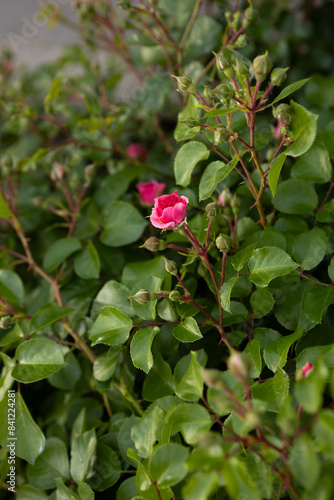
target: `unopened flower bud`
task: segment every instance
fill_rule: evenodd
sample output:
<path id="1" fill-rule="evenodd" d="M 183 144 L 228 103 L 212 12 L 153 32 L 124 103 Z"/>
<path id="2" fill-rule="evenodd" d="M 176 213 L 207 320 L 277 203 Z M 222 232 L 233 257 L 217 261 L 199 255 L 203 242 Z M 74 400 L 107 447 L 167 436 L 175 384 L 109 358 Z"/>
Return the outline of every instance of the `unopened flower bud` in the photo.
<path id="1" fill-rule="evenodd" d="M 249 6 L 244 12 L 244 16 L 248 21 L 253 22 L 257 20 L 258 14 L 256 10 L 251 6 Z"/>
<path id="2" fill-rule="evenodd" d="M 231 61 L 226 57 L 220 54 L 215 54 L 217 53 L 213 52 L 216 58 L 216 66 L 218 70 L 219 71 L 223 71 L 225 75 L 229 78 L 233 77 L 234 75 L 234 70 L 232 66 Z"/>
<path id="3" fill-rule="evenodd" d="M 240 23 L 240 18 L 241 14 L 240 9 L 233 14 L 232 27 L 234 31 L 238 31 L 241 26 Z"/>
<path id="4" fill-rule="evenodd" d="M 228 84 L 222 84 L 224 83 L 220 84 L 213 90 L 213 92 L 217 97 L 218 98 L 225 101 L 228 99 L 230 99 L 234 94 L 234 90 L 230 88 Z"/>
<path id="5" fill-rule="evenodd" d="M 210 99 L 212 96 L 213 91 L 208 87 L 204 85 L 204 88 L 203 95 L 205 99 Z"/>
<path id="6" fill-rule="evenodd" d="M 284 104 L 280 104 L 277 108 L 273 110 L 273 116 L 279 120 L 280 120 L 283 125 L 289 125 L 290 122 L 292 117 L 291 114 L 291 109 L 289 105 L 282 103 Z"/>
<path id="7" fill-rule="evenodd" d="M 205 208 L 206 213 L 209 220 L 213 220 L 216 216 L 217 212 L 217 206 L 216 202 L 212 202 L 208 204 L 207 204 Z"/>
<path id="8" fill-rule="evenodd" d="M 219 127 L 215 129 L 214 134 L 214 144 L 217 145 L 223 143 L 228 142 L 228 141 L 230 137 L 230 133 L 226 128 L 222 127 Z"/>
<path id="9" fill-rule="evenodd" d="M 306 378 L 313 369 L 313 365 L 309 362 L 308 362 L 303 366 L 302 371 L 302 378 Z"/>
<path id="10" fill-rule="evenodd" d="M 232 209 L 232 211 L 234 215 L 238 215 L 240 212 L 240 210 L 242 203 L 241 199 L 235 195 L 234 195 L 232 199 L 230 204 Z"/>
<path id="11" fill-rule="evenodd" d="M 148 290 L 142 289 L 135 294 L 135 295 L 130 298 L 132 298 L 137 302 L 140 304 L 147 304 L 150 300 L 150 293 Z"/>
<path id="12" fill-rule="evenodd" d="M 249 65 L 244 61 L 240 59 L 235 57 L 235 62 L 236 60 L 234 67 L 237 74 L 242 76 L 246 78 L 249 78 L 250 76 L 250 72 Z"/>
<path id="13" fill-rule="evenodd" d="M 232 242 L 231 238 L 227 235 L 223 234 L 220 234 L 216 239 L 216 245 L 219 251 L 220 251 L 223 253 L 228 253 L 231 247 Z"/>
<path id="14" fill-rule="evenodd" d="M 151 238 L 147 239 L 145 243 L 139 248 L 145 248 L 149 251 L 154 252 L 164 250 L 167 248 L 167 243 L 163 240 L 161 240 L 155 237 L 149 237 Z"/>
<path id="15" fill-rule="evenodd" d="M 165 267 L 166 271 L 173 275 L 176 275 L 178 271 L 177 268 L 176 264 L 174 261 L 164 258 L 165 263 Z"/>
<path id="16" fill-rule="evenodd" d="M 262 83 L 266 78 L 272 68 L 272 62 L 268 55 L 268 54 L 267 50 L 264 55 L 257 56 L 253 61 L 253 66 L 255 78 L 257 82 Z"/>
<path id="17" fill-rule="evenodd" d="M 227 360 L 227 364 L 228 368 L 233 375 L 240 380 L 247 381 L 249 378 L 251 370 L 251 366 L 250 361 L 247 355 L 243 353 L 241 353 L 234 351 Z"/>
<path id="18" fill-rule="evenodd" d="M 173 302 L 179 302 L 180 298 L 180 293 L 176 290 L 172 290 L 169 295 L 169 299 Z"/>
<path id="19" fill-rule="evenodd" d="M 85 181 L 89 183 L 91 182 L 94 177 L 96 170 L 96 168 L 94 164 L 89 164 L 91 165 L 87 165 L 84 170 Z"/>
<path id="20" fill-rule="evenodd" d="M 191 78 L 190 78 L 186 76 L 182 76 L 178 77 L 174 75 L 171 76 L 176 79 L 178 85 L 178 89 L 181 91 L 186 91 L 191 94 L 195 94 L 197 93 L 197 89 L 195 85 L 192 82 Z"/>
<path id="21" fill-rule="evenodd" d="M 62 165 L 60 163 L 56 162 L 55 162 L 52 167 L 51 169 L 50 176 L 52 181 L 56 181 L 61 180 L 64 178 L 64 169 Z"/>
<path id="22" fill-rule="evenodd" d="M 11 316 L 7 315 L 8 316 L 2 316 L 0 319 L 0 328 L 5 329 L 9 328 L 13 323 L 13 320 Z"/>
<path id="23" fill-rule="evenodd" d="M 287 76 L 287 74 L 286 74 L 289 69 L 289 67 L 285 67 L 287 68 L 275 68 L 271 73 L 271 85 L 276 86 L 280 86 L 285 80 Z"/>
<path id="24" fill-rule="evenodd" d="M 222 207 L 230 206 L 231 200 L 232 200 L 232 196 L 231 192 L 227 189 L 224 189 L 219 196 L 218 200 L 218 204 Z"/>
<path id="25" fill-rule="evenodd" d="M 226 10 L 225 13 L 225 18 L 228 23 L 231 22 L 232 18 L 233 18 L 233 14 L 230 10 Z"/>

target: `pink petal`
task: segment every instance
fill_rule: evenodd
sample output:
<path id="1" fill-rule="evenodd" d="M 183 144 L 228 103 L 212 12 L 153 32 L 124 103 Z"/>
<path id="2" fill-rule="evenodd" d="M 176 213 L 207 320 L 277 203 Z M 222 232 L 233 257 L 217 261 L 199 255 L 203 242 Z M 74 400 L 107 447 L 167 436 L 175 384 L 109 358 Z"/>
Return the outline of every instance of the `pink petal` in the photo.
<path id="1" fill-rule="evenodd" d="M 173 211 L 172 218 L 177 224 L 181 223 L 184 219 L 186 214 L 186 206 L 182 203 L 178 203 L 173 207 Z"/>
<path id="2" fill-rule="evenodd" d="M 164 209 L 162 214 L 161 217 L 161 221 L 168 223 L 173 222 L 174 219 L 173 214 L 173 207 L 168 207 Z"/>

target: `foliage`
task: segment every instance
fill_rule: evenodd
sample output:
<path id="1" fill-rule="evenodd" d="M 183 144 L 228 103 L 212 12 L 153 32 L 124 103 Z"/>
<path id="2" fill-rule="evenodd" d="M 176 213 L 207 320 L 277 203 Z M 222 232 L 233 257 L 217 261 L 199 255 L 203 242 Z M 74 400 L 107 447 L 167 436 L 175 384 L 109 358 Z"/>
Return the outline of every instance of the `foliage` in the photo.
<path id="1" fill-rule="evenodd" d="M 3 54 L 1 86 L 1 174 L 0 339 L 2 371 L 0 381 L 0 474 L 4 499 L 11 498 L 14 488 L 18 499 L 215 500 L 332 498 L 334 449 L 333 382 L 334 367 L 333 320 L 334 286 L 332 170 L 334 128 L 332 66 L 333 55 L 326 41 L 329 2 L 310 13 L 296 12 L 284 2 L 250 2 L 230 10 L 219 3 L 204 0 L 119 2 L 77 0 L 74 7 L 85 46 L 70 46 L 55 63 L 21 74 L 10 54 Z M 149 222 L 150 203 L 142 199 L 146 184 L 183 197 L 187 217 L 172 230 L 160 231 Z M 51 4 L 43 7 L 51 21 L 65 21 L 60 9 Z M 124 79 L 131 72 L 138 81 L 128 96 L 122 94 Z M 310 48 L 309 62 L 299 55 L 301 43 Z M 107 50 L 103 63 L 97 63 L 96 49 Z M 318 73 L 310 76 L 311 62 Z M 303 22 L 314 15 L 314 24 Z"/>

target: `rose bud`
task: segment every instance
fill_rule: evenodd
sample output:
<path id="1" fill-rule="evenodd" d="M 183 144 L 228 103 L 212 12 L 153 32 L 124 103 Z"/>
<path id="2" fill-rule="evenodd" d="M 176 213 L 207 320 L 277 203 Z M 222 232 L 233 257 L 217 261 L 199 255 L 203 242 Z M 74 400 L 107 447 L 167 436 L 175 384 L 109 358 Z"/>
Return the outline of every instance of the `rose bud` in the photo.
<path id="1" fill-rule="evenodd" d="M 177 268 L 176 264 L 174 261 L 164 258 L 165 263 L 165 267 L 166 271 L 173 275 L 176 275 L 178 271 Z"/>
<path id="2" fill-rule="evenodd" d="M 195 94 L 197 93 L 197 89 L 195 85 L 193 84 L 191 79 L 187 76 L 180 76 L 178 77 L 174 75 L 171 76 L 176 79 L 178 86 L 178 90 L 183 91 L 185 91 L 191 94 Z"/>
<path id="3" fill-rule="evenodd" d="M 146 240 L 146 242 L 139 248 L 145 248 L 150 251 L 153 252 L 164 250 L 167 248 L 167 243 L 163 240 L 161 240 L 155 237 L 151 237 Z"/>
<path id="4" fill-rule="evenodd" d="M 313 365 L 309 362 L 308 362 L 303 366 L 302 371 L 302 378 L 306 378 L 308 375 L 313 369 Z"/>
<path id="5" fill-rule="evenodd" d="M 219 251 L 223 253 L 228 253 L 231 247 L 232 242 L 231 238 L 227 235 L 220 234 L 216 239 L 216 245 Z"/>
<path id="6" fill-rule="evenodd" d="M 180 298 L 180 292 L 179 292 L 176 290 L 172 290 L 169 295 L 169 299 L 173 302 L 179 302 Z"/>
<path id="7" fill-rule="evenodd" d="M 268 55 L 268 51 L 263 55 L 257 56 L 253 61 L 253 67 L 256 81 L 260 83 L 262 83 L 266 78 L 268 74 L 271 70 L 273 65 Z"/>
<path id="8" fill-rule="evenodd" d="M 145 148 L 139 144 L 137 143 L 132 143 L 126 148 L 126 153 L 131 159 L 138 160 L 142 162 L 146 161 L 147 156 L 147 152 Z"/>
<path id="9" fill-rule="evenodd" d="M 271 75 L 270 80 L 271 85 L 276 86 L 280 86 L 285 80 L 287 76 L 286 74 L 289 69 L 289 67 L 285 67 L 287 68 L 276 68 L 272 71 Z"/>
<path id="10" fill-rule="evenodd" d="M 153 226 L 162 229 L 173 229 L 185 221 L 188 203 L 189 201 L 187 197 L 178 195 L 176 190 L 172 195 L 165 195 L 155 198 L 151 216 L 150 215 L 150 220 Z"/>
<path id="11" fill-rule="evenodd" d="M 166 186 L 166 183 L 160 183 L 154 180 L 148 182 L 141 182 L 136 185 L 139 192 L 141 205 L 148 206 L 152 206 L 154 203 L 155 198 L 156 198 L 162 194 Z"/>

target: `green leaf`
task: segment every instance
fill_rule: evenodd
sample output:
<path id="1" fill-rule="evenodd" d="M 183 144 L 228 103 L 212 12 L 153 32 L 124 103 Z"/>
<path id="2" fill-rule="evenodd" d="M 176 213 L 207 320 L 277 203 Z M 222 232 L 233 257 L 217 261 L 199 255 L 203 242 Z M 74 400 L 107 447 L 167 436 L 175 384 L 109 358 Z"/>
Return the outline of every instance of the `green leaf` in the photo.
<path id="1" fill-rule="evenodd" d="M 308 435 L 304 433 L 297 438 L 292 445 L 289 452 L 289 463 L 292 476 L 301 486 L 308 490 L 315 486 L 319 479 L 321 466 L 315 448 L 315 444 Z"/>
<path id="2" fill-rule="evenodd" d="M 228 326 L 240 323 L 244 321 L 247 317 L 248 315 L 248 311 L 244 304 L 240 302 L 234 301 L 230 301 L 231 315 L 227 310 L 224 314 L 223 321 L 223 327 Z"/>
<path id="3" fill-rule="evenodd" d="M 145 304 L 138 303 L 135 299 L 131 298 L 131 303 L 134 310 L 139 317 L 146 320 L 155 320 L 156 316 L 156 311 L 157 299 L 152 300 Z M 162 280 L 155 276 L 151 276 L 137 282 L 133 289 L 131 291 L 130 297 L 132 297 L 140 290 L 146 290 L 153 293 L 160 291 L 161 287 Z"/>
<path id="4" fill-rule="evenodd" d="M 76 238 L 60 238 L 49 247 L 45 254 L 43 262 L 43 267 L 47 273 L 50 273 L 57 269 L 60 264 L 64 261 L 71 255 L 81 249 L 80 241 Z"/>
<path id="5" fill-rule="evenodd" d="M 41 491 L 41 490 L 28 485 L 20 485 L 16 490 L 16 500 L 47 500 L 49 499 L 49 495 Z"/>
<path id="6" fill-rule="evenodd" d="M 93 491 L 87 483 L 80 483 L 78 486 L 78 492 L 80 500 L 94 500 L 94 493 Z"/>
<path id="7" fill-rule="evenodd" d="M 33 420 L 27 407 L 20 393 L 16 393 L 16 418 L 15 427 L 16 447 L 15 452 L 17 457 L 21 458 L 30 464 L 34 464 L 38 456 L 43 452 L 45 445 L 45 437 L 41 430 Z"/>
<path id="8" fill-rule="evenodd" d="M 324 409 L 320 413 L 313 427 L 313 433 L 317 444 L 320 445 L 320 449 L 322 453 L 328 459 L 332 461 L 334 460 L 334 414 L 332 410 L 328 410 Z"/>
<path id="9" fill-rule="evenodd" d="M 256 245 L 257 244 L 251 244 L 240 250 L 237 253 L 233 255 L 231 259 L 231 263 L 234 268 L 236 271 L 240 271 L 243 267 L 246 262 L 252 257 L 254 249 Z"/>
<path id="10" fill-rule="evenodd" d="M 136 208 L 129 203 L 122 201 L 116 201 L 108 204 L 104 207 L 102 215 L 102 224 L 104 228 L 101 237 L 101 242 L 112 247 L 119 247 L 133 243 L 139 239 L 148 223 Z"/>
<path id="11" fill-rule="evenodd" d="M 330 278 L 332 281 L 333 283 L 334 279 L 334 255 L 331 259 L 330 263 L 328 267 L 328 274 Z"/>
<path id="12" fill-rule="evenodd" d="M 233 112 L 238 111 L 241 109 L 237 107 L 233 108 L 220 108 L 212 110 L 206 113 L 203 117 L 204 118 L 209 118 L 218 116 L 222 116 Z"/>
<path id="13" fill-rule="evenodd" d="M 114 485 L 119 480 L 121 473 L 121 463 L 116 453 L 110 447 L 98 442 L 96 448 L 96 460 L 94 461 L 93 474 L 87 481 L 92 489 L 95 491 L 104 491 Z"/>
<path id="14" fill-rule="evenodd" d="M 275 246 L 280 248 L 285 251 L 287 247 L 287 241 L 283 233 L 276 228 L 271 226 L 267 226 L 262 232 L 259 240 L 257 244 L 257 248 L 261 248 L 267 246 Z"/>
<path id="15" fill-rule="evenodd" d="M 262 361 L 260 349 L 261 345 L 259 340 L 257 339 L 252 339 L 247 345 L 244 351 L 250 357 L 251 363 L 251 370 L 250 374 L 251 378 L 258 378 L 262 371 Z"/>
<path id="16" fill-rule="evenodd" d="M 132 362 L 135 367 L 140 369 L 147 373 L 149 372 L 153 365 L 153 356 L 151 350 L 152 343 L 156 334 L 160 331 L 160 327 L 145 327 L 137 330 L 131 342 L 130 351 Z"/>
<path id="17" fill-rule="evenodd" d="M 32 334 L 43 329 L 57 321 L 65 317 L 66 317 L 74 311 L 74 309 L 47 304 L 42 306 L 38 311 L 32 318 L 29 326 L 30 334 Z"/>
<path id="18" fill-rule="evenodd" d="M 264 316 L 270 312 L 274 305 L 275 301 L 271 293 L 266 289 L 256 289 L 250 297 L 250 303 L 254 314 L 254 318 L 260 318 Z"/>
<path id="19" fill-rule="evenodd" d="M 78 497 L 76 493 L 71 489 L 64 485 L 63 480 L 59 477 L 54 479 L 57 486 L 57 489 L 55 493 L 56 495 L 56 500 L 78 500 Z"/>
<path id="20" fill-rule="evenodd" d="M 301 214 L 306 214 L 315 210 L 318 203 L 318 197 L 314 188 L 305 181 L 293 179 L 289 179 L 279 184 L 273 202 L 276 209 L 284 213 L 300 215 Z"/>
<path id="21" fill-rule="evenodd" d="M 114 307 L 126 315 L 132 317 L 135 313 L 130 302 L 129 295 L 130 297 L 130 291 L 127 287 L 120 283 L 114 280 L 110 280 L 103 286 L 97 295 L 95 299 L 92 307 L 91 316 L 94 321 L 101 311 L 104 306 L 112 306 Z"/>
<path id="22" fill-rule="evenodd" d="M 283 166 L 286 158 L 286 154 L 282 153 L 281 153 L 272 161 L 269 172 L 268 179 L 269 185 L 273 196 L 275 196 L 277 188 L 279 176 Z"/>
<path id="23" fill-rule="evenodd" d="M 259 249 L 254 250 L 253 255 L 249 262 L 250 280 L 259 287 L 264 287 L 268 285 L 270 281 L 277 277 L 286 275 L 299 266 L 296 264 L 286 252 L 279 248 L 275 247 L 264 247 Z"/>
<path id="24" fill-rule="evenodd" d="M 210 153 L 207 149 L 205 145 L 199 142 L 195 141 L 191 141 L 183 145 L 178 152 L 175 158 L 174 165 L 174 171 L 176 182 L 176 184 L 186 187 L 190 183 L 191 177 L 192 172 L 198 162 L 202 160 L 206 160 L 209 156 Z"/>
<path id="25" fill-rule="evenodd" d="M 187 60 L 197 59 L 207 54 L 211 54 L 211 50 L 219 47 L 222 30 L 221 24 L 212 17 L 207 15 L 203 15 L 196 18 L 191 30 L 184 49 L 184 57 Z M 204 40 L 203 33 L 207 34 L 206 35 Z"/>
<path id="26" fill-rule="evenodd" d="M 280 93 L 274 100 L 272 103 L 273 104 L 283 99 L 303 86 L 309 81 L 312 79 L 310 78 L 306 78 L 293 83 L 284 88 Z"/>
<path id="27" fill-rule="evenodd" d="M 11 216 L 12 214 L 12 213 L 9 208 L 3 197 L 1 193 L 0 194 L 0 218 L 7 218 Z"/>
<path id="28" fill-rule="evenodd" d="M 276 373 L 277 368 L 283 368 L 287 361 L 288 352 L 292 344 L 296 341 L 301 338 L 303 334 L 303 331 L 300 327 L 296 332 L 290 335 L 282 337 L 278 339 L 271 342 L 265 346 L 263 354 L 265 362 L 269 369 Z"/>
<path id="29" fill-rule="evenodd" d="M 187 317 L 178 325 L 173 328 L 172 333 L 175 338 L 181 342 L 193 342 L 203 337 L 201 332 L 195 319 L 191 317 Z"/>
<path id="30" fill-rule="evenodd" d="M 76 274 L 83 279 L 98 279 L 100 272 L 100 260 L 97 252 L 92 242 L 88 240 L 88 246 L 75 256 L 74 263 L 74 269 Z"/>
<path id="31" fill-rule="evenodd" d="M 333 222 L 334 220 L 334 200 L 333 198 L 330 202 L 326 203 L 322 209 L 322 210 L 317 211 L 315 215 L 317 220 L 321 222 Z"/>
<path id="32" fill-rule="evenodd" d="M 0 295 L 3 299 L 7 299 L 11 302 L 18 302 L 22 300 L 24 296 L 24 288 L 23 283 L 20 277 L 14 272 L 3 268 L 0 272 Z"/>
<path id="33" fill-rule="evenodd" d="M 309 282 L 304 299 L 304 310 L 307 317 L 311 322 L 316 323 L 320 323 L 322 320 L 323 314 L 329 305 L 334 303 L 334 291 L 333 287 L 329 286 L 324 286 L 313 282 Z"/>
<path id="34" fill-rule="evenodd" d="M 117 493 L 116 500 L 134 500 L 135 498 L 140 498 L 135 496 L 138 495 L 138 490 L 136 486 L 136 479 L 135 477 L 131 477 L 129 478 L 124 480 L 120 485 L 117 491 Z"/>
<path id="35" fill-rule="evenodd" d="M 166 413 L 163 409 L 156 405 L 153 409 L 149 408 L 144 414 L 139 421 L 134 424 L 131 430 L 131 437 L 136 447 L 139 456 L 143 458 L 148 458 L 152 455 L 154 447 L 159 438 L 163 424 L 165 419 Z"/>
<path id="36" fill-rule="evenodd" d="M 248 473 L 244 463 L 235 457 L 231 457 L 230 459 L 224 461 L 222 472 L 226 483 L 226 488 L 231 499 L 236 500 L 243 498 L 250 500 L 261 500 L 261 498 L 252 479 Z"/>
<path id="37" fill-rule="evenodd" d="M 327 247 L 327 234 L 321 229 L 315 226 L 315 228 L 307 232 L 297 235 L 293 243 L 292 250 L 292 254 L 295 259 L 300 265 L 302 270 L 310 270 L 317 266 L 323 259 L 325 255 Z"/>
<path id="38" fill-rule="evenodd" d="M 20 344 L 16 351 L 16 357 L 19 364 L 15 366 L 12 372 L 12 375 L 14 379 L 25 384 L 41 380 L 56 372 L 66 365 L 65 363 L 61 347 L 58 343 L 47 338 L 39 336 L 33 338 Z"/>
<path id="39" fill-rule="evenodd" d="M 96 448 L 96 438 L 95 431 L 96 430 L 92 429 L 80 435 L 73 440 L 71 450 L 71 460 L 70 464 L 71 476 L 75 482 L 79 483 L 83 481 L 87 473 L 91 458 L 95 452 Z"/>
<path id="40" fill-rule="evenodd" d="M 0 346 L 1 347 L 14 343 L 21 338 L 24 338 L 24 334 L 21 329 L 19 323 L 16 323 L 13 328 L 10 329 L 10 330 L 3 333 L 3 335 L 1 331 Z"/>
<path id="41" fill-rule="evenodd" d="M 101 343 L 111 346 L 116 346 L 122 344 L 127 341 L 132 327 L 132 322 L 129 317 L 114 307 L 108 306 L 102 308 L 101 312 L 94 323 L 89 337 L 93 345 Z"/>
<path id="42" fill-rule="evenodd" d="M 29 483 L 34 486 L 43 490 L 52 489 L 56 487 L 54 479 L 60 476 L 64 481 L 70 478 L 69 469 L 69 461 L 66 447 L 63 441 L 55 437 L 52 437 L 46 440 L 44 451 L 37 458 L 33 466 L 29 464 L 27 467 L 26 472 Z"/>
<path id="43" fill-rule="evenodd" d="M 131 262 L 125 265 L 122 276 L 122 283 L 130 289 L 134 287 L 137 282 L 150 276 L 155 276 L 164 279 L 168 272 L 165 269 L 165 264 L 164 260 L 159 256 L 157 257 L 146 261 L 140 262 Z"/>
<path id="44" fill-rule="evenodd" d="M 189 480 L 182 490 L 182 497 L 185 500 L 207 500 L 210 498 L 210 494 L 214 492 L 218 485 L 218 479 L 216 471 L 207 471 L 201 472 L 202 471 L 193 473 Z"/>
<path id="45" fill-rule="evenodd" d="M 184 123 L 182 123 L 183 120 L 192 119 L 197 121 L 198 118 L 196 105 L 197 103 L 195 96 L 189 95 L 186 107 L 179 113 L 178 118 L 178 122 L 176 127 L 174 131 L 174 139 L 178 142 L 187 138 L 189 139 L 189 133 L 192 133 L 188 126 Z"/>
<path id="46" fill-rule="evenodd" d="M 309 111 L 302 106 L 291 100 L 290 105 L 292 112 L 292 119 L 289 128 L 291 137 L 294 142 L 285 151 L 285 155 L 296 157 L 300 156 L 308 151 L 314 141 L 316 134 L 318 116 Z"/>
<path id="47" fill-rule="evenodd" d="M 80 364 L 73 352 L 69 352 L 65 357 L 65 361 L 67 364 L 56 373 L 48 377 L 48 381 L 52 386 L 65 391 L 69 391 L 73 390 L 76 384 L 80 379 L 82 375 Z"/>
<path id="48" fill-rule="evenodd" d="M 271 378 L 260 384 L 256 383 L 251 389 L 252 399 L 259 399 L 265 402 L 267 410 L 273 412 L 279 412 L 284 402 L 289 394 L 289 378 L 287 374 L 279 367 L 274 377 Z"/>
<path id="49" fill-rule="evenodd" d="M 157 483 L 161 488 L 174 486 L 183 480 L 187 473 L 188 472 L 185 464 L 189 454 L 189 449 L 175 443 L 169 443 L 161 446 L 155 451 L 149 463 L 149 473 L 151 480 Z"/>
<path id="50" fill-rule="evenodd" d="M 154 401 L 164 396 L 173 395 L 175 386 L 174 379 L 171 369 L 168 363 L 167 364 L 159 353 L 155 354 L 154 364 L 147 377 L 145 378 L 143 386 L 143 398 L 149 401 Z"/>
<path id="51" fill-rule="evenodd" d="M 121 348 L 114 348 L 116 349 L 111 348 L 106 352 L 97 357 L 94 363 L 93 368 L 93 373 L 95 379 L 102 382 L 110 379 L 114 373 L 119 359 L 120 358 Z"/>
<path id="52" fill-rule="evenodd" d="M 210 197 L 216 187 L 218 183 L 225 179 L 230 173 L 232 171 L 238 160 L 237 156 L 227 164 L 223 162 L 218 160 L 210 163 L 206 168 L 201 178 L 199 186 L 199 200 L 202 201 Z"/>
<path id="53" fill-rule="evenodd" d="M 221 303 L 223 309 L 231 314 L 232 314 L 231 309 L 230 303 L 231 301 L 231 295 L 233 288 L 239 277 L 238 275 L 237 275 L 224 283 L 220 291 L 220 295 Z"/>
<path id="54" fill-rule="evenodd" d="M 191 355 L 189 368 L 187 370 L 176 387 L 175 390 L 176 395 L 181 399 L 188 401 L 192 401 L 196 402 L 202 396 L 203 388 L 203 381 L 201 373 L 202 368 L 197 359 L 197 352 L 191 351 Z"/>
<path id="55" fill-rule="evenodd" d="M 167 414 L 165 424 L 162 433 L 163 438 L 165 442 L 169 441 L 171 435 L 178 431 L 181 433 L 187 444 L 195 444 L 197 441 L 199 436 L 208 431 L 213 424 L 209 412 L 202 406 L 198 404 L 186 403 L 176 403 L 176 405 L 170 408 Z"/>
<path id="56" fill-rule="evenodd" d="M 318 142 L 309 149 L 309 151 L 296 161 L 292 168 L 291 173 L 292 177 L 306 181 L 323 184 L 324 183 L 329 182 L 332 177 L 333 173 L 329 155 L 325 147 L 319 142 Z"/>
<path id="57" fill-rule="evenodd" d="M 290 330 L 295 330 L 300 327 L 305 331 L 307 331 L 314 327 L 314 323 L 309 320 L 305 313 L 304 301 L 306 294 L 309 289 L 311 282 L 307 280 L 300 282 L 297 276 L 296 280 L 280 288 L 277 292 L 275 297 L 276 301 L 274 312 L 276 318 L 281 325 Z"/>

